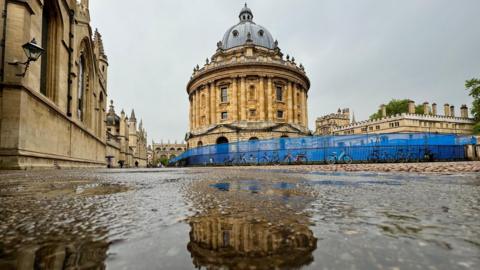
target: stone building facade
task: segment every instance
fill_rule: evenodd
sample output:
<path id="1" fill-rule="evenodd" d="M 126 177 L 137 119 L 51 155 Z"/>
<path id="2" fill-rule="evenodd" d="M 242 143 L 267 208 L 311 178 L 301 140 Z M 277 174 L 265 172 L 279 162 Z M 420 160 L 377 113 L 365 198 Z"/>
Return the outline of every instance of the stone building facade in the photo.
<path id="1" fill-rule="evenodd" d="M 348 108 L 343 109 L 338 109 L 337 113 L 333 113 L 317 118 L 315 122 L 316 126 L 315 135 L 328 135 L 332 134 L 334 129 L 340 126 L 346 126 L 351 123 L 350 116 L 350 112 Z"/>
<path id="2" fill-rule="evenodd" d="M 296 63 L 295 58 L 288 56 L 284 57 L 276 41 L 267 29 L 253 22 L 253 13 L 246 5 L 239 14 L 240 22 L 227 30 L 222 41 L 218 42 L 216 52 L 201 68 L 197 65 L 187 86 L 190 104 L 190 130 L 186 136 L 187 146 L 191 147 L 247 140 L 303 136 L 308 134 L 307 100 L 310 83 L 303 66 Z"/>
<path id="3" fill-rule="evenodd" d="M 439 116 L 436 102 L 431 105 L 427 102 L 423 103 L 423 114 L 417 114 L 415 111 L 416 106 L 414 101 L 409 101 L 408 112 L 391 116 L 387 116 L 385 105 L 381 105 L 382 118 L 379 119 L 348 123 L 342 125 L 343 122 L 338 122 L 327 129 L 326 124 L 323 120 L 326 116 L 318 118 L 316 122 L 316 135 L 341 135 L 362 134 L 401 133 L 421 132 L 430 133 L 443 133 L 465 135 L 469 135 L 473 134 L 473 127 L 475 123 L 474 119 L 469 118 L 468 109 L 467 105 L 462 105 L 460 109 L 460 115 L 456 115 L 454 106 L 449 104 L 444 104 L 444 114 Z M 330 132 L 323 132 L 328 129 Z"/>
<path id="4" fill-rule="evenodd" d="M 91 30 L 88 0 L 46 0 L 42 1 L 24 0 L 0 0 L 3 16 L 0 23 L 0 32 L 2 36 L 0 59 L 2 65 L 0 69 L 0 168 L 9 169 L 22 169 L 34 167 L 63 167 L 104 166 L 106 153 L 105 116 L 108 62 L 99 33 Z M 27 58 L 22 46 L 34 39 L 46 52 L 36 61 L 30 63 L 23 77 L 26 66 L 23 64 Z"/>
<path id="5" fill-rule="evenodd" d="M 175 142 L 171 144 L 169 140 L 167 143 L 162 142 L 158 143 L 152 142 L 152 165 L 154 166 L 158 166 L 160 161 L 161 160 L 165 160 L 163 159 L 169 160 L 178 156 L 187 150 L 187 144 L 185 143 L 179 143 Z"/>
<path id="6" fill-rule="evenodd" d="M 147 167 L 147 135 L 141 120 L 137 130 L 137 122 L 134 111 L 132 111 L 130 118 L 128 118 L 122 109 L 120 116 L 116 114 L 113 104 L 111 100 L 110 108 L 106 118 L 106 123 L 107 127 L 106 131 L 107 143 L 107 150 L 106 161 L 108 167 Z"/>

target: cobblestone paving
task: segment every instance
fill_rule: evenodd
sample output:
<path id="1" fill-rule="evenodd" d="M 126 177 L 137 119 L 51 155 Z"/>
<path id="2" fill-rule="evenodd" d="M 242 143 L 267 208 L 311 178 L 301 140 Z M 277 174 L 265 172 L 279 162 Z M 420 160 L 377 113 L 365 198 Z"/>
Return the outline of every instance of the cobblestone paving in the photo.
<path id="1" fill-rule="evenodd" d="M 0 172 L 0 269 L 271 269 L 480 269 L 480 174 L 474 172 L 479 162 L 464 163 L 346 165 L 326 166 L 293 166 L 124 170 L 106 170 L 84 171 L 71 170 Z M 381 172 L 330 172 L 326 170 L 347 170 L 376 170 Z M 405 171 L 400 173 L 384 172 L 387 167 Z M 428 168 L 437 170 L 441 173 L 422 173 Z M 405 172 L 413 165 L 419 172 Z"/>

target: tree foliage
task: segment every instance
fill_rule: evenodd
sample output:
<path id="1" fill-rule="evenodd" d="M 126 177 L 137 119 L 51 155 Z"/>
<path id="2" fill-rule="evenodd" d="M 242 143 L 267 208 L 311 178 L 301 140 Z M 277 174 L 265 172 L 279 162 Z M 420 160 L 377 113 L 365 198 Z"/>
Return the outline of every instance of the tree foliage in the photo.
<path id="1" fill-rule="evenodd" d="M 408 106 L 409 100 L 407 99 L 393 99 L 387 104 L 386 105 L 386 110 L 387 116 L 390 116 L 403 113 L 407 113 L 408 111 Z M 371 120 L 375 119 L 379 119 L 382 118 L 382 112 L 381 107 L 377 112 L 371 115 L 370 118 Z M 423 105 L 419 105 L 415 107 L 415 112 L 418 114 L 423 114 Z"/>
<path id="2" fill-rule="evenodd" d="M 473 99 L 471 111 L 473 117 L 477 123 L 474 127 L 474 133 L 476 134 L 480 134 L 480 80 L 475 78 L 466 81 L 465 86 L 466 90 L 469 91 L 469 97 L 470 95 Z"/>

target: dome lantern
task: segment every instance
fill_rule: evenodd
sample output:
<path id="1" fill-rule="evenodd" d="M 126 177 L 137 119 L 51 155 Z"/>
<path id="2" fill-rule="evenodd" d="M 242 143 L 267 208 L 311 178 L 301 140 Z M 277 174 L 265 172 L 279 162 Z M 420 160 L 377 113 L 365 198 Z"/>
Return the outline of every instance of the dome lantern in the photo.
<path id="1" fill-rule="evenodd" d="M 241 11 L 239 15 L 240 20 L 241 22 L 248 21 L 252 21 L 253 17 L 253 14 L 250 8 L 249 9 L 246 3 L 243 9 Z"/>
<path id="2" fill-rule="evenodd" d="M 246 44 L 251 44 L 273 50 L 277 45 L 269 31 L 264 27 L 253 22 L 253 14 L 250 8 L 245 4 L 239 15 L 240 21 L 239 23 L 229 28 L 226 32 L 221 42 L 217 43 L 217 49 L 228 50 L 232 48 L 244 46 Z"/>

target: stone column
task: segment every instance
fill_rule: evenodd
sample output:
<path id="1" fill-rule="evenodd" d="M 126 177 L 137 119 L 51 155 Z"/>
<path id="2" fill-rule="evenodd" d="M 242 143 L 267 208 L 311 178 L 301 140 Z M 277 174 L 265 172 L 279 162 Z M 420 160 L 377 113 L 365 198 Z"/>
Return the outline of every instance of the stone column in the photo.
<path id="1" fill-rule="evenodd" d="M 300 92 L 299 99 L 300 99 L 299 104 L 301 109 L 301 113 L 299 121 L 300 122 L 303 124 L 301 125 L 305 125 L 305 112 L 304 93 L 303 89 L 299 89 L 299 94 Z"/>
<path id="2" fill-rule="evenodd" d="M 193 122 L 192 115 L 193 117 L 192 110 L 193 110 L 192 105 L 193 107 L 192 98 L 190 94 L 189 99 L 189 130 L 192 130 L 193 128 Z"/>
<path id="3" fill-rule="evenodd" d="M 304 118 L 304 126 L 308 128 L 308 96 L 307 91 L 305 88 L 303 91 L 303 96 L 304 100 L 303 104 L 304 104 L 303 112 Z"/>
<path id="4" fill-rule="evenodd" d="M 230 105 L 232 109 L 232 118 L 230 118 L 234 121 L 238 121 L 239 117 L 239 110 L 238 106 L 239 106 L 238 98 L 237 79 L 238 78 L 234 77 L 232 79 L 232 85 Z"/>
<path id="5" fill-rule="evenodd" d="M 273 92 L 272 77 L 270 76 L 268 76 L 267 91 L 267 100 L 268 116 L 268 120 L 273 122 L 274 121 L 273 108 L 273 100 L 274 96 Z"/>
<path id="6" fill-rule="evenodd" d="M 246 101 L 246 77 L 244 76 L 241 77 L 240 94 L 240 120 L 245 120 L 247 119 L 246 114 L 246 106 L 247 108 Z"/>
<path id="7" fill-rule="evenodd" d="M 220 95 L 221 95 L 220 87 L 218 85 L 214 85 L 215 97 L 216 105 L 215 103 L 216 111 L 217 112 L 215 118 L 217 119 L 217 123 L 220 123 L 221 119 L 221 112 L 220 107 L 221 99 Z"/>
<path id="8" fill-rule="evenodd" d="M 216 114 L 216 103 L 217 105 L 216 96 L 217 98 L 216 89 L 214 83 L 215 82 L 209 82 L 210 99 L 209 101 L 211 104 L 211 112 L 210 110 L 211 115 L 210 118 L 211 124 L 215 124 L 217 123 Z"/>
<path id="9" fill-rule="evenodd" d="M 298 117 L 298 113 L 299 109 L 298 110 L 299 101 L 297 97 L 298 91 L 297 84 L 294 84 L 293 95 L 293 102 L 294 110 L 293 121 L 294 123 L 298 123 L 299 121 Z"/>
<path id="10" fill-rule="evenodd" d="M 192 130 L 195 130 L 196 128 L 196 105 L 195 92 L 192 92 L 191 96 L 192 100 L 192 107 L 191 105 L 192 111 Z"/>
<path id="11" fill-rule="evenodd" d="M 265 95 L 264 82 L 264 78 L 265 77 L 261 76 L 259 78 L 259 91 L 258 89 L 259 97 L 259 117 L 261 121 L 262 121 L 266 120 L 265 113 Z"/>
<path id="12" fill-rule="evenodd" d="M 206 125 L 210 125 L 211 124 L 210 113 L 210 85 L 208 82 L 205 87 L 206 87 L 205 92 L 205 111 Z"/>
<path id="13" fill-rule="evenodd" d="M 293 122 L 293 87 L 292 82 L 288 82 L 287 85 L 287 118 L 287 122 Z"/>
<path id="14" fill-rule="evenodd" d="M 196 122 L 197 130 L 201 125 L 201 114 L 200 116 L 201 110 L 201 97 L 200 92 L 197 88 L 196 93 Z"/>

